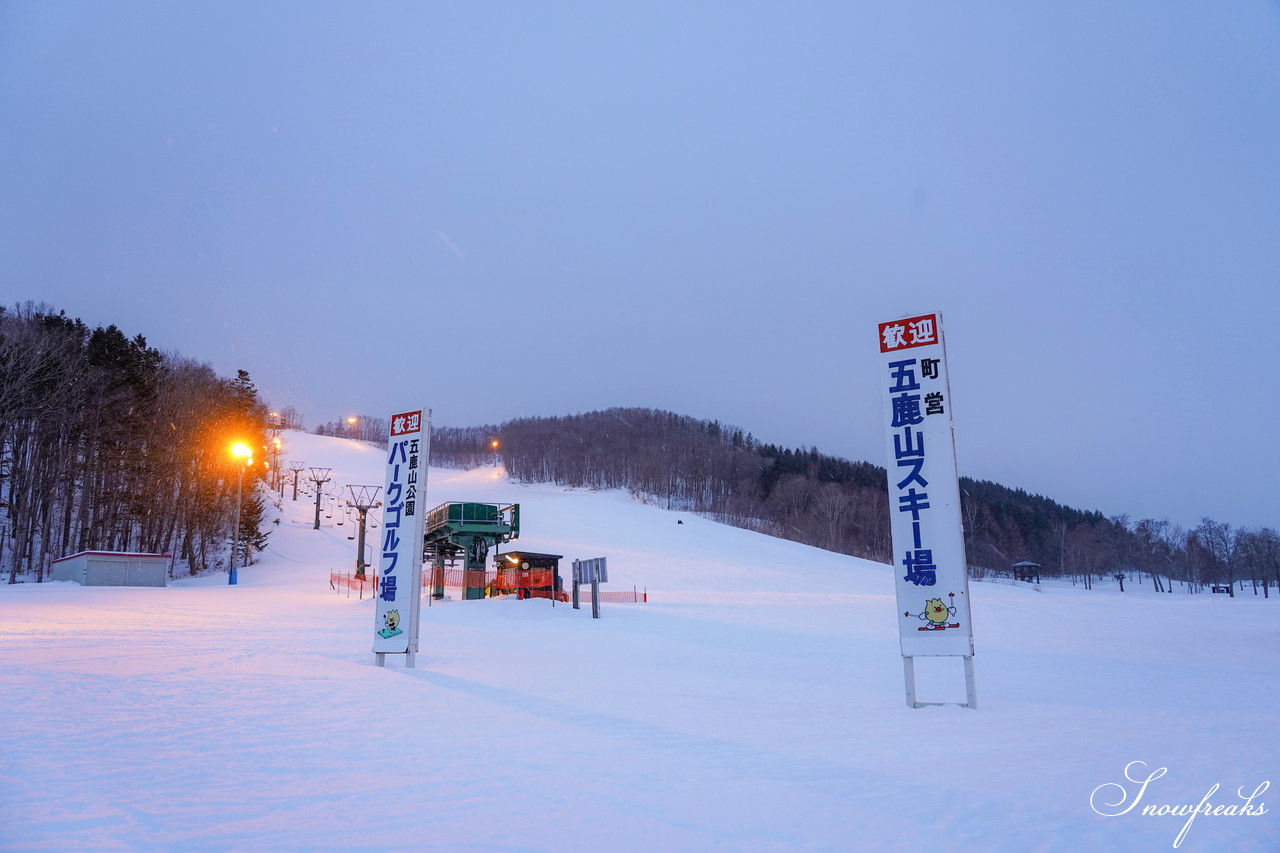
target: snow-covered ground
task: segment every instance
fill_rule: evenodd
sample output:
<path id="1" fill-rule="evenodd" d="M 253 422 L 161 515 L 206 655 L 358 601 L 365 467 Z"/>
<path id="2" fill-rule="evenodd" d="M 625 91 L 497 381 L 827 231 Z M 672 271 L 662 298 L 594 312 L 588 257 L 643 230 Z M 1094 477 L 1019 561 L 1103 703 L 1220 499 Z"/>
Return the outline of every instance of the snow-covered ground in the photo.
<path id="1" fill-rule="evenodd" d="M 605 604 L 601 619 L 546 600 L 446 601 L 423 608 L 419 668 L 373 665 L 373 602 L 329 589 L 329 572 L 355 562 L 346 526 L 313 530 L 311 503 L 286 499 L 267 553 L 228 587 L 225 576 L 178 581 L 167 589 L 83 588 L 67 582 L 0 586 L 0 850 L 806 851 L 811 850 L 1094 851 L 1258 851 L 1280 851 L 1280 825 L 1269 789 L 1252 798 L 1249 814 L 1200 814 L 1180 840 L 1187 816 L 1141 814 L 1144 807 L 1200 805 L 1235 805 L 1276 775 L 1280 721 L 1280 599 L 1155 593 L 1144 587 L 973 584 L 978 707 L 906 708 L 890 568 L 644 505 L 623 495 L 515 485 L 490 467 L 467 472 L 431 469 L 427 505 L 454 499 L 521 503 L 521 548 L 575 558 L 608 557 L 611 589 L 648 588 L 649 604 Z M 288 432 L 288 457 L 332 467 L 337 483 L 382 483 L 381 450 L 341 440 Z M 922 700 L 964 701 L 961 663 L 944 659 L 917 666 Z"/>

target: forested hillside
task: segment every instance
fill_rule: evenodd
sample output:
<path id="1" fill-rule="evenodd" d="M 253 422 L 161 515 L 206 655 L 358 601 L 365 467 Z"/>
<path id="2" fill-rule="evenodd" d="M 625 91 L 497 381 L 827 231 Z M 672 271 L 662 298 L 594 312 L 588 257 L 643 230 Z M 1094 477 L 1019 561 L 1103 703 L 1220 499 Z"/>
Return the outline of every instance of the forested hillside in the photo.
<path id="1" fill-rule="evenodd" d="M 150 348 L 141 334 L 131 338 L 115 326 L 92 328 L 46 306 L 25 305 L 0 310 L 0 549 L 0 564 L 9 581 L 46 579 L 51 561 L 84 550 L 132 551 L 174 554 L 179 569 L 193 574 L 225 564 L 232 538 L 237 479 L 243 472 L 246 485 L 241 540 L 249 548 L 262 543 L 257 529 L 262 510 L 249 480 L 265 472 L 260 460 L 252 469 L 229 452 L 236 440 L 252 449 L 266 447 L 266 414 L 247 372 L 229 380 L 215 375 L 209 366 Z"/>
<path id="2" fill-rule="evenodd" d="M 811 448 L 790 449 L 760 442 L 739 428 L 649 409 L 615 409 L 573 416 L 517 419 L 497 426 L 435 429 L 431 454 L 437 464 L 472 467 L 501 459 L 512 477 L 523 482 L 554 482 L 577 487 L 626 489 L 644 499 L 669 507 L 708 514 L 729 523 L 853 555 L 891 563 L 886 477 L 883 467 L 826 456 Z M 1109 518 L 991 482 L 960 479 L 967 551 L 973 575 L 1010 574 L 1015 562 L 1039 563 L 1038 575 L 1070 577 L 1088 586 L 1097 578 L 1123 574 L 1132 582 L 1153 582 L 1161 590 L 1177 588 L 1198 591 L 1207 584 L 1243 581 L 1265 596 L 1280 582 L 1280 537 L 1274 529 L 1239 529 L 1207 518 L 1190 531 L 1164 520 Z"/>
<path id="3" fill-rule="evenodd" d="M 245 488 L 239 532 L 233 536 L 238 478 L 263 477 L 269 416 L 246 371 L 226 380 L 207 365 L 158 351 L 114 326 L 94 328 L 44 306 L 0 307 L 0 569 L 10 582 L 46 579 L 52 560 L 83 550 L 171 552 L 179 571 L 194 573 L 225 566 L 232 539 L 243 544 L 242 565 L 262 543 L 260 502 L 254 488 Z M 628 491 L 644 500 L 843 553 L 892 563 L 885 469 L 821 454 L 814 448 L 793 449 L 762 443 L 743 429 L 650 409 L 615 409 L 573 416 L 517 419 L 495 426 L 434 429 L 431 454 L 436 464 L 472 467 L 500 460 L 515 480 Z M 1164 520 L 1110 518 L 990 482 L 961 478 L 967 555 L 974 574 L 1007 573 L 1021 560 L 1039 564 L 1038 575 L 1070 577 L 1089 587 L 1097 577 L 1122 576 L 1168 590 L 1245 581 L 1264 596 L 1280 581 L 1280 534 L 1271 528 L 1239 528 L 1207 518 L 1190 531 Z M 386 421 L 378 417 L 354 416 L 322 425 L 317 432 L 374 441 L 386 435 Z M 230 453 L 237 440 L 260 455 L 252 468 Z M 300 415 L 287 408 L 270 425 L 302 427 Z"/>

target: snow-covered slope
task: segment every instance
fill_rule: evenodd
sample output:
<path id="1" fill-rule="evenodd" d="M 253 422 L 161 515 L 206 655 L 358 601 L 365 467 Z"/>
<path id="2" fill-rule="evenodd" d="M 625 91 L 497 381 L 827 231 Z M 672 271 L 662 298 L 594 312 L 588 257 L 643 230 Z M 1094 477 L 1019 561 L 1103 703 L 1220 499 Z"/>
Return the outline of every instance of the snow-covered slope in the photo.
<path id="1" fill-rule="evenodd" d="M 776 850 L 1169 850 L 1188 818 L 1140 814 L 1144 806 L 1198 804 L 1216 783 L 1210 804 L 1234 805 L 1274 775 L 1280 601 L 1116 590 L 973 584 L 979 709 L 905 707 L 890 568 L 635 503 L 625 495 L 513 484 L 492 467 L 468 472 L 431 469 L 427 505 L 449 500 L 512 501 L 522 504 L 521 548 L 580 558 L 608 556 L 612 589 L 647 588 L 649 604 L 605 604 L 602 619 L 544 600 L 446 601 L 424 608 L 419 669 L 372 665 L 373 602 L 329 589 L 329 571 L 355 562 L 347 526 L 312 529 L 312 503 L 285 499 L 266 554 L 229 587 L 224 576 L 180 581 L 165 589 L 82 588 L 65 582 L 0 588 L 0 850 L 480 850 L 525 851 Z M 1180 850 L 1280 850 L 1280 823 L 1267 814 L 1199 815 L 1182 840 Z M 381 451 L 341 440 L 289 432 L 287 457 L 333 468 L 336 483 L 382 483 Z M 917 667 L 924 700 L 959 701 L 964 697 L 959 662 Z M 1167 769 L 1125 814 L 1140 786 L 1124 777 Z"/>

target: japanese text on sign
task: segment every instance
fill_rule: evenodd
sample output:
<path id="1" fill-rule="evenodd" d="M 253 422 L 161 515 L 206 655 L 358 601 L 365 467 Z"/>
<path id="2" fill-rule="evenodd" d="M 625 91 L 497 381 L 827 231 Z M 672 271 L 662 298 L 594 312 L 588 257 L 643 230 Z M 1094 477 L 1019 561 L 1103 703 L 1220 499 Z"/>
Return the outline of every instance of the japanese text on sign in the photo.
<path id="1" fill-rule="evenodd" d="M 896 488 L 890 502 L 896 512 L 909 514 L 911 527 L 911 548 L 905 551 L 901 561 L 906 570 L 903 580 L 918 586 L 934 586 L 937 581 L 937 569 L 933 559 L 933 549 L 927 546 L 922 528 L 922 518 L 930 508 L 928 490 L 929 482 L 924 473 L 927 462 L 925 432 L 917 429 L 930 414 L 942 414 L 945 410 L 945 394 L 941 391 L 922 392 L 920 378 L 937 378 L 939 360 L 910 358 L 888 362 L 888 392 L 890 396 L 890 428 L 898 431 L 893 433 L 893 459 L 897 472 L 889 475 Z M 934 322 L 931 316 L 926 324 L 933 335 Z"/>
<path id="2" fill-rule="evenodd" d="M 392 415 L 389 434 L 393 437 L 420 432 L 422 411 L 416 411 Z"/>
<path id="3" fill-rule="evenodd" d="M 938 335 L 936 315 L 925 315 L 904 320 L 886 322 L 879 325 L 880 341 L 880 349 L 881 353 L 938 343 Z"/>
<path id="4" fill-rule="evenodd" d="M 880 382 L 886 430 L 887 479 L 900 633 L 904 655 L 972 655 L 972 635 L 968 619 L 967 576 L 951 420 L 951 406 L 941 316 L 935 313 L 878 323 L 877 332 L 880 354 Z"/>
<path id="5" fill-rule="evenodd" d="M 380 653 L 416 652 L 422 545 L 422 519 L 418 509 L 425 497 L 430 435 L 430 410 L 421 409 L 391 415 L 387 455 L 380 556 L 380 582 L 375 623 L 374 651 Z"/>

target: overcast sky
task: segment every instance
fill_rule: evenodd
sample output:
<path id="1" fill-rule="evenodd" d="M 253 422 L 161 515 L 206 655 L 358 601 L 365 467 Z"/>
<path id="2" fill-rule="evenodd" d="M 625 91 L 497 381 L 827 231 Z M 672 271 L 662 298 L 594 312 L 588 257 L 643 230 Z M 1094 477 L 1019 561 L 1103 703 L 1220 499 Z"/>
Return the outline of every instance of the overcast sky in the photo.
<path id="1" fill-rule="evenodd" d="M 689 2 L 95 2 L 0 0 L 0 301 L 42 300 L 93 325 L 112 323 L 227 374 L 246 368 L 273 407 L 295 406 L 315 423 L 427 404 L 440 424 L 460 426 L 621 406 L 653 407 L 741 426 L 759 439 L 884 464 L 876 322 L 938 310 L 945 316 L 960 471 L 1109 514 L 1280 527 L 1276 333 L 1280 276 L 1280 6 L 1273 2 Z"/>

